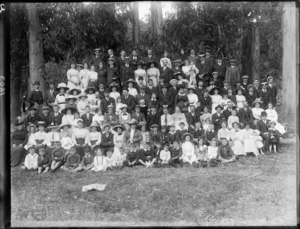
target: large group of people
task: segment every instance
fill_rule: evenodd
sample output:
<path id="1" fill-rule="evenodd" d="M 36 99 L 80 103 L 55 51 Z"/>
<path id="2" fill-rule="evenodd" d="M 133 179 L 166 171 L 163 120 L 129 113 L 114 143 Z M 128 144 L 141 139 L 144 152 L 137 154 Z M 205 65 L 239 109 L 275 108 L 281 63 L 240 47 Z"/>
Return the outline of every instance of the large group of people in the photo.
<path id="1" fill-rule="evenodd" d="M 21 169 L 36 170 L 41 174 L 55 171 L 60 168 L 69 171 L 101 171 L 139 165 L 147 167 L 180 167 L 184 166 L 203 167 L 232 162 L 243 156 L 257 156 L 264 154 L 277 153 L 280 136 L 286 132 L 285 127 L 278 122 L 278 116 L 275 109 L 276 103 L 277 89 L 272 76 L 267 77 L 266 82 L 250 81 L 250 77 L 241 73 L 240 65 L 233 59 L 226 63 L 220 54 L 215 59 L 208 48 L 197 56 L 194 49 L 190 51 L 190 55 L 186 56 L 182 53 L 172 61 L 166 51 L 159 60 L 149 49 L 146 57 L 139 57 L 136 50 L 129 56 L 122 50 L 119 57 L 115 57 L 112 49 L 108 50 L 109 58 L 105 61 L 99 49 L 95 49 L 95 55 L 83 63 L 77 64 L 73 61 L 64 79 L 56 86 L 54 82 L 49 82 L 49 90 L 39 91 L 40 82 L 34 82 L 34 88 L 28 97 L 28 107 L 25 114 L 15 120 L 16 129 L 12 135 L 11 167 L 22 165 Z"/>

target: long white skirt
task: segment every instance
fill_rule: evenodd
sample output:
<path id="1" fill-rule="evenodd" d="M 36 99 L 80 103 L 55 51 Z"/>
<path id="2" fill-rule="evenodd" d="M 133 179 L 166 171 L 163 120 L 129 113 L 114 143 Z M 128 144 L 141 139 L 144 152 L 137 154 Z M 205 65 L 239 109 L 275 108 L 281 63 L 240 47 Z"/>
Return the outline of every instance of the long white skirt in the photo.
<path id="1" fill-rule="evenodd" d="M 235 155 L 246 155 L 246 152 L 245 154 L 243 143 L 239 140 L 235 140 L 237 141 L 233 141 L 234 145 L 233 149 L 234 147 L 234 150 L 233 151 Z"/>
<path id="2" fill-rule="evenodd" d="M 196 161 L 197 161 L 196 155 L 192 155 L 188 156 L 184 155 L 182 156 L 183 162 L 189 162 L 191 164 Z"/>
<path id="3" fill-rule="evenodd" d="M 256 155 L 260 155 L 259 154 L 256 142 L 256 140 L 254 139 L 249 138 L 251 139 L 244 139 L 244 150 L 245 154 L 247 152 L 252 152 Z"/>

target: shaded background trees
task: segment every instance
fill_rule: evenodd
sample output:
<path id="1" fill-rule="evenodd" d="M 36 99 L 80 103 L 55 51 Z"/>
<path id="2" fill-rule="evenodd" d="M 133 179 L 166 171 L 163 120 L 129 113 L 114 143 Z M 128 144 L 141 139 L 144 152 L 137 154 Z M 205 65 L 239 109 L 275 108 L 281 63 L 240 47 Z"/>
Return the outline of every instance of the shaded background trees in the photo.
<path id="1" fill-rule="evenodd" d="M 197 52 L 203 51 L 206 46 L 210 47 L 214 55 L 221 53 L 225 59 L 236 58 L 242 63 L 242 74 L 247 74 L 251 78 L 265 80 L 268 75 L 273 75 L 279 86 L 282 81 L 282 5 L 275 2 L 226 2 L 210 3 L 172 2 L 173 12 L 163 19 L 161 3 L 151 2 L 149 19 L 147 23 L 139 21 L 138 2 L 118 2 L 116 3 L 42 3 L 36 4 L 40 24 L 43 49 L 43 57 L 45 61 L 43 76 L 46 82 L 51 78 L 57 83 L 66 78 L 66 72 L 69 67 L 69 62 L 71 58 L 81 63 L 93 54 L 93 48 L 98 47 L 106 51 L 109 48 L 113 48 L 117 54 L 122 48 L 129 52 L 134 48 L 143 56 L 148 48 L 152 48 L 157 55 L 161 56 L 164 50 L 168 50 L 173 58 L 183 49 L 187 52 L 193 47 Z M 24 3 L 11 3 L 11 15 L 11 93 L 15 101 L 20 101 L 23 94 L 27 94 L 27 90 L 30 80 L 34 75 L 29 72 L 29 33 L 28 14 Z M 11 104 L 14 118 L 18 111 L 20 104 L 18 102 Z M 14 93 L 18 90 L 22 93 Z"/>

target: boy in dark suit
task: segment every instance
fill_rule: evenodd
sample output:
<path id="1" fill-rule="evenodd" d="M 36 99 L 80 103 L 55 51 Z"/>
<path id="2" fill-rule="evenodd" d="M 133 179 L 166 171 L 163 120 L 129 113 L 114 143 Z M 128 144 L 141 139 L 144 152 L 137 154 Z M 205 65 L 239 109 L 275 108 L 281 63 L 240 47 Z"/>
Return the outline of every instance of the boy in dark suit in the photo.
<path id="1" fill-rule="evenodd" d="M 214 125 L 216 133 L 221 127 L 222 120 L 223 121 L 227 120 L 226 119 L 223 113 L 220 112 L 223 110 L 223 107 L 219 105 L 215 108 L 216 110 L 216 114 L 215 112 L 212 116 L 212 122 Z"/>
<path id="2" fill-rule="evenodd" d="M 261 100 L 263 103 L 262 102 L 262 107 L 260 108 L 265 109 L 267 109 L 269 100 L 270 100 L 270 95 L 268 90 L 267 89 L 267 82 L 262 82 L 264 83 L 260 83 L 262 84 L 262 88 L 259 92 L 259 96 Z"/>
<path id="3" fill-rule="evenodd" d="M 263 151 L 268 152 L 269 148 L 270 134 L 269 136 L 268 127 L 270 122 L 271 121 L 267 120 L 267 113 L 264 111 L 262 111 L 261 114 L 261 120 L 258 120 L 256 126 L 257 130 L 261 131 L 260 132 L 260 136 L 263 138 L 264 148 L 263 146 Z"/>
<path id="4" fill-rule="evenodd" d="M 26 118 L 25 123 L 25 125 L 26 129 L 30 122 L 31 123 L 37 125 L 37 122 L 40 121 L 41 121 L 41 117 L 36 113 L 37 109 L 36 108 L 32 106 L 33 107 L 28 108 L 29 112 L 29 113 Z"/>
<path id="5" fill-rule="evenodd" d="M 151 110 L 149 114 L 147 116 L 147 124 L 149 129 L 153 124 L 157 124 L 159 127 L 160 123 L 160 116 L 157 112 L 156 106 L 154 105 L 153 104 L 150 108 Z"/>
<path id="6" fill-rule="evenodd" d="M 113 109 L 115 110 L 115 99 L 113 99 L 113 98 L 109 96 L 110 92 L 108 89 L 105 89 L 104 93 L 104 97 L 101 101 L 101 108 L 102 112 L 105 112 L 107 110 L 108 106 L 109 105 L 113 105 Z"/>
<path id="7" fill-rule="evenodd" d="M 55 86 L 53 81 L 50 81 L 49 84 L 49 88 L 50 86 L 49 91 L 48 89 L 45 93 L 45 102 L 51 106 L 53 106 L 54 105 L 57 93 L 56 89 L 55 91 Z M 53 108 L 49 109 L 52 110 L 52 109 Z"/>
<path id="8" fill-rule="evenodd" d="M 202 110 L 201 108 L 202 111 L 204 107 L 208 107 L 209 108 L 209 112 L 211 112 L 212 102 L 212 100 L 210 96 L 209 95 L 208 90 L 204 89 L 206 90 L 203 90 L 204 95 L 203 96 L 200 100 L 199 102 L 200 102 Z"/>
<path id="9" fill-rule="evenodd" d="M 121 80 L 121 84 L 122 86 L 124 85 L 123 82 L 125 82 L 130 79 L 134 79 L 135 81 L 134 76 L 134 70 L 130 65 L 129 63 L 130 61 L 129 57 L 125 57 L 125 65 L 123 66 L 121 66 L 120 73 Z"/>
<path id="10" fill-rule="evenodd" d="M 267 78 L 268 86 L 267 84 L 267 89 L 269 92 L 269 103 L 270 101 L 273 105 L 275 107 L 277 103 L 277 88 L 274 84 L 273 82 L 273 78 L 274 77 L 270 76 Z"/>
<path id="11" fill-rule="evenodd" d="M 83 121 L 84 127 L 90 127 L 94 115 L 90 113 L 91 109 L 89 105 L 88 104 L 85 108 L 85 114 L 82 115 L 81 118 Z"/>
<path id="12" fill-rule="evenodd" d="M 128 107 L 128 112 L 130 113 L 134 110 L 136 103 L 135 98 L 131 95 L 128 93 L 128 89 L 127 88 L 123 88 L 123 92 L 122 94 L 121 101 L 122 103 L 127 105 Z"/>
<path id="13" fill-rule="evenodd" d="M 254 88 L 252 84 L 249 84 L 247 88 L 247 93 L 246 91 L 245 97 L 247 102 L 252 105 L 253 103 L 259 96 L 255 91 L 254 93 Z"/>
<path id="14" fill-rule="evenodd" d="M 58 104 L 54 104 L 53 109 L 52 119 L 55 126 L 59 126 L 62 122 L 62 120 L 63 114 L 59 112 L 60 107 L 59 106 Z"/>
<path id="15" fill-rule="evenodd" d="M 149 96 L 146 92 L 146 86 L 142 86 L 140 87 L 140 91 L 139 93 L 136 97 L 136 104 L 140 104 L 140 100 L 143 99 L 144 99 L 146 104 L 149 104 L 150 98 L 150 94 Z"/>
<path id="16" fill-rule="evenodd" d="M 110 131 L 110 126 L 111 125 L 108 124 L 104 125 L 103 130 L 104 128 L 104 131 L 101 137 L 101 142 L 100 146 L 102 149 L 103 154 L 106 156 L 106 154 L 109 149 L 114 147 L 114 136 Z"/>

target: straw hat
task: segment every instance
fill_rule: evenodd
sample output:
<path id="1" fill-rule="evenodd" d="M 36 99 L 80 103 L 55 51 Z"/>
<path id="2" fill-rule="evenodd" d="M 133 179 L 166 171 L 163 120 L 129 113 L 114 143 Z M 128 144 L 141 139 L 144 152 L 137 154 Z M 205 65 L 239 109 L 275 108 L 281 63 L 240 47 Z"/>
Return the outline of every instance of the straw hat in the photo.
<path id="1" fill-rule="evenodd" d="M 37 128 L 35 124 L 31 123 L 30 123 L 27 128 L 27 131 L 30 132 L 30 128 L 33 127 L 35 128 L 35 133 L 37 130 Z"/>
<path id="2" fill-rule="evenodd" d="M 57 85 L 59 86 L 54 90 L 59 91 L 60 91 L 61 87 L 62 88 L 66 91 L 69 90 L 69 86 L 68 88 L 67 85 L 64 83 L 61 83 Z"/>
<path id="3" fill-rule="evenodd" d="M 116 133 L 117 131 L 117 129 L 120 128 L 122 129 L 120 130 L 124 131 L 126 128 L 122 125 L 117 125 L 112 128 Z"/>
<path id="4" fill-rule="evenodd" d="M 68 105 L 70 104 L 66 105 L 67 106 L 63 109 L 61 111 L 62 114 L 67 114 L 67 110 L 70 109 L 71 109 L 72 115 L 73 113 L 78 111 L 75 105 Z"/>
<path id="5" fill-rule="evenodd" d="M 81 90 L 77 88 L 72 88 L 71 90 L 70 88 L 67 92 L 67 94 L 72 95 L 74 91 L 77 91 L 77 94 L 80 94 L 81 92 Z"/>

